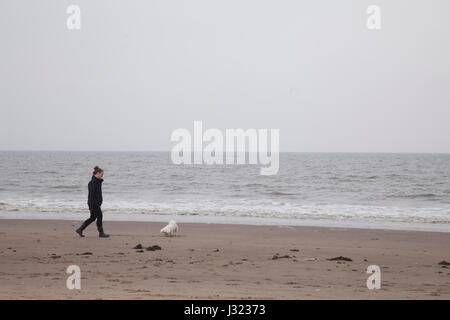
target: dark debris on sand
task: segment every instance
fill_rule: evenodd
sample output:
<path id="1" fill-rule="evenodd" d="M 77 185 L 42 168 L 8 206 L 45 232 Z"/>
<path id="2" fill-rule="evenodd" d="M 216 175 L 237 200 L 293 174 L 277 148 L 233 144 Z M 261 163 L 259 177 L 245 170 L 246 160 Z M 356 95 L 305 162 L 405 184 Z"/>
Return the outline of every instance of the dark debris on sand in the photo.
<path id="1" fill-rule="evenodd" d="M 353 260 L 347 257 L 341 256 L 336 257 L 327 259 L 329 261 L 353 261 Z"/>
<path id="2" fill-rule="evenodd" d="M 150 251 L 162 250 L 162 248 L 158 245 L 154 245 L 150 247 L 145 248 L 147 249 L 145 250 Z"/>
<path id="3" fill-rule="evenodd" d="M 288 255 L 284 255 L 280 256 L 278 253 L 276 254 L 270 259 L 274 260 L 286 258 L 288 259 L 293 257 Z"/>
<path id="4" fill-rule="evenodd" d="M 162 248 L 158 245 L 152 245 L 154 246 L 150 246 L 144 249 L 147 251 L 151 251 L 162 250 Z M 138 250 L 135 252 L 144 252 L 142 244 L 138 244 L 132 248 Z"/>

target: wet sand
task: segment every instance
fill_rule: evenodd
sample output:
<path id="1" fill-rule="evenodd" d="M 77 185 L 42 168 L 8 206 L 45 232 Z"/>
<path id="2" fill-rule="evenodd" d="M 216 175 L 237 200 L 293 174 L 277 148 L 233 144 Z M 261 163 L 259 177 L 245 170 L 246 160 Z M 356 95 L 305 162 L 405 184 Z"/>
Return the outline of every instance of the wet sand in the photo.
<path id="1" fill-rule="evenodd" d="M 81 221 L 27 220 L 0 220 L 0 299 L 450 299 L 450 266 L 440 265 L 441 260 L 450 261 L 450 233 L 313 227 L 262 226 L 182 223 L 177 237 L 164 237 L 158 233 L 165 224 L 153 222 L 104 222 L 105 230 L 112 235 L 110 239 L 99 239 L 94 223 L 85 232 L 86 238 L 81 238 L 73 231 L 80 225 Z M 69 290 L 66 286 L 67 275 L 66 270 L 69 265 L 78 265 L 81 270 L 81 290 Z M 378 265 L 381 270 L 381 289 L 369 290 L 366 285 L 367 275 L 366 268 L 370 265 Z M 162 250 L 148 251 L 144 248 L 159 244 Z M 338 256 L 349 258 L 353 261 L 327 260 Z M 142 243 L 143 252 L 132 248 Z"/>

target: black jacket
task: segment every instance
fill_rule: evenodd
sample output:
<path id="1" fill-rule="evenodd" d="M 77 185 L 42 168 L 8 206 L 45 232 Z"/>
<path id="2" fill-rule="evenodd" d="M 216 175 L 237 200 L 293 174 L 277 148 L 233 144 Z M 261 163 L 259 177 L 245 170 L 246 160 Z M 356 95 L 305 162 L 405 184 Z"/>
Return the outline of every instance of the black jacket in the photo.
<path id="1" fill-rule="evenodd" d="M 103 201 L 102 194 L 102 190 L 101 186 L 102 186 L 103 179 L 99 179 L 97 178 L 93 175 L 91 180 L 88 185 L 88 205 L 90 209 L 93 208 L 99 207 L 101 206 Z"/>

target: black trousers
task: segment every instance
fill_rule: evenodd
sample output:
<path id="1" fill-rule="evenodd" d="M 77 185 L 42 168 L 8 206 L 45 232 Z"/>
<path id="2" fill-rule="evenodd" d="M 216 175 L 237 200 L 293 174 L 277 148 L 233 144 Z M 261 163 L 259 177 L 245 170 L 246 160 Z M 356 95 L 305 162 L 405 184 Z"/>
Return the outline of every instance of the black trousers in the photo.
<path id="1" fill-rule="evenodd" d="M 82 229 L 86 228 L 89 225 L 96 220 L 97 220 L 96 224 L 97 224 L 98 231 L 101 232 L 103 231 L 102 219 L 103 217 L 102 212 L 100 207 L 94 207 L 90 208 L 90 217 L 86 220 L 84 222 L 82 226 Z"/>

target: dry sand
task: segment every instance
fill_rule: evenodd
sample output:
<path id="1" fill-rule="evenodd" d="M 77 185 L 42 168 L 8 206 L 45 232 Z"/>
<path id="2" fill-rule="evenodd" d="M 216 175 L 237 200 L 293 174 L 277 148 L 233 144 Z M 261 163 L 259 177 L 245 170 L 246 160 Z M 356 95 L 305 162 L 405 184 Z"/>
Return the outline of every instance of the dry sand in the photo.
<path id="1" fill-rule="evenodd" d="M 450 299 L 450 267 L 437 264 L 442 260 L 450 261 L 450 233 L 308 227 L 255 226 L 214 224 L 181 224 L 178 237 L 164 237 L 159 234 L 162 223 L 132 222 L 105 222 L 105 230 L 113 236 L 108 239 L 98 239 L 95 224 L 85 230 L 86 238 L 80 238 L 73 230 L 81 224 L 77 221 L 0 220 L 0 299 L 422 299 Z M 381 289 L 369 290 L 366 286 L 366 268 L 373 264 L 381 267 Z M 81 269 L 81 290 L 68 290 L 66 284 L 68 265 L 78 265 Z M 137 252 L 133 247 L 139 243 L 146 247 L 159 244 L 163 250 Z M 326 260 L 338 256 L 346 256 L 354 261 L 348 262 Z M 289 257 L 273 259 L 276 254 Z"/>

